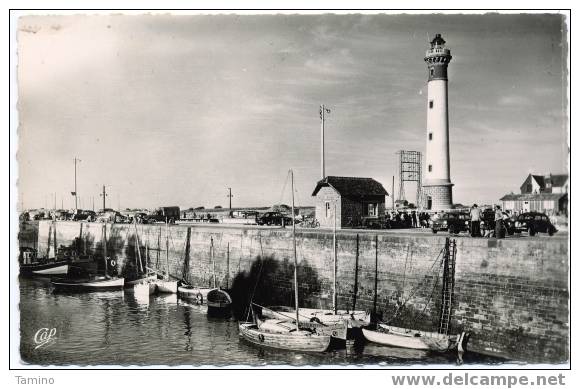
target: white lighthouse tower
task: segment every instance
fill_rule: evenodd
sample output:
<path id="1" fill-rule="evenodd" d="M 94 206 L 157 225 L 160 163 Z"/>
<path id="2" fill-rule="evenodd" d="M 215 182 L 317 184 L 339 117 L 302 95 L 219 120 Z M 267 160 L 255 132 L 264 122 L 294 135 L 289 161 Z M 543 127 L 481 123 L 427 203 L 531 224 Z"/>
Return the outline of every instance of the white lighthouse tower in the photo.
<path id="1" fill-rule="evenodd" d="M 449 50 L 445 46 L 445 42 L 439 33 L 430 43 L 430 47 L 424 59 L 427 64 L 428 72 L 427 130 L 425 165 L 425 172 L 423 184 L 423 206 L 428 209 L 437 210 L 450 209 L 452 205 L 452 185 L 450 177 L 449 130 L 448 107 L 448 65 L 452 57 Z"/>

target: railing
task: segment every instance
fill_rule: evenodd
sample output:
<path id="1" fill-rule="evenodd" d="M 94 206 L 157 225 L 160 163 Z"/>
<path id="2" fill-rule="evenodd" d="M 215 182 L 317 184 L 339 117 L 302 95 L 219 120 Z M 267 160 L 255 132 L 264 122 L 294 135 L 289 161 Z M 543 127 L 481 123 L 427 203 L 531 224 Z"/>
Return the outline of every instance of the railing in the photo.
<path id="1" fill-rule="evenodd" d="M 426 55 L 427 57 L 431 56 L 444 55 L 450 55 L 450 50 L 445 48 L 433 48 L 431 49 L 426 51 Z"/>

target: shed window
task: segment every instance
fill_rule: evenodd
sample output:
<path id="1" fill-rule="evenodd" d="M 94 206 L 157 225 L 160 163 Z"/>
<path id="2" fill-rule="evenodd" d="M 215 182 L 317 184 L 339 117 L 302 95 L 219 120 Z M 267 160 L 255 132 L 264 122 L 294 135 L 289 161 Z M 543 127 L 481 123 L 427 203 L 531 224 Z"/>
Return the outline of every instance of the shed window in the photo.
<path id="1" fill-rule="evenodd" d="M 379 216 L 378 215 L 378 203 L 367 203 L 365 209 L 364 207 L 365 212 L 364 216 L 375 217 Z"/>
<path id="2" fill-rule="evenodd" d="M 330 216 L 330 202 L 326 202 L 325 205 L 325 212 L 326 218 L 329 218 Z"/>
<path id="3" fill-rule="evenodd" d="M 433 103 L 434 105 L 433 100 L 430 100 L 429 103 L 429 108 L 432 109 L 433 107 Z"/>
<path id="4" fill-rule="evenodd" d="M 428 171 L 431 172 L 432 172 L 432 165 L 428 165 Z"/>
<path id="5" fill-rule="evenodd" d="M 430 132 L 429 133 L 428 139 L 431 140 L 433 139 L 433 134 L 434 133 Z"/>

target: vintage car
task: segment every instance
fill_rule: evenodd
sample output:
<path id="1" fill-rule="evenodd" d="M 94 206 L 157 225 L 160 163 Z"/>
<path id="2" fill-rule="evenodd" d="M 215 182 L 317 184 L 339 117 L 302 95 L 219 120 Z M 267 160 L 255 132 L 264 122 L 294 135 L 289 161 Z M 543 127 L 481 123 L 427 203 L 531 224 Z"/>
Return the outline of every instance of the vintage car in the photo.
<path id="1" fill-rule="evenodd" d="M 547 233 L 551 236 L 558 230 L 555 227 L 551 222 L 548 216 L 543 213 L 533 212 L 529 212 L 518 215 L 516 218 L 514 225 L 514 231 L 518 233 L 527 232 L 530 236 L 534 236 L 538 232 Z"/>
<path id="2" fill-rule="evenodd" d="M 279 212 L 267 212 L 259 216 L 256 220 L 258 225 L 288 225 L 288 226 L 292 224 L 292 218 L 284 215 Z"/>
<path id="3" fill-rule="evenodd" d="M 461 232 L 469 231 L 470 223 L 470 217 L 469 213 L 461 212 L 445 212 L 437 218 L 433 220 L 431 227 L 433 233 L 436 233 L 440 231 L 447 231 L 451 234 L 457 234 Z"/>

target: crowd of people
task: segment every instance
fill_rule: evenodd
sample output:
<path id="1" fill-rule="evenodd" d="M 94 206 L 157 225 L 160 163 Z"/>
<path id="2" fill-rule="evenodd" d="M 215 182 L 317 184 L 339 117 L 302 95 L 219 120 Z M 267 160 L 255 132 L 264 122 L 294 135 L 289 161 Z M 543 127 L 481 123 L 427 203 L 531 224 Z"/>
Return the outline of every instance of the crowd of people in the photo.
<path id="1" fill-rule="evenodd" d="M 429 222 L 431 217 L 429 213 L 425 212 L 419 212 L 415 210 L 394 210 L 390 211 L 386 211 L 385 216 L 386 221 L 394 227 L 397 228 L 429 228 Z"/>

